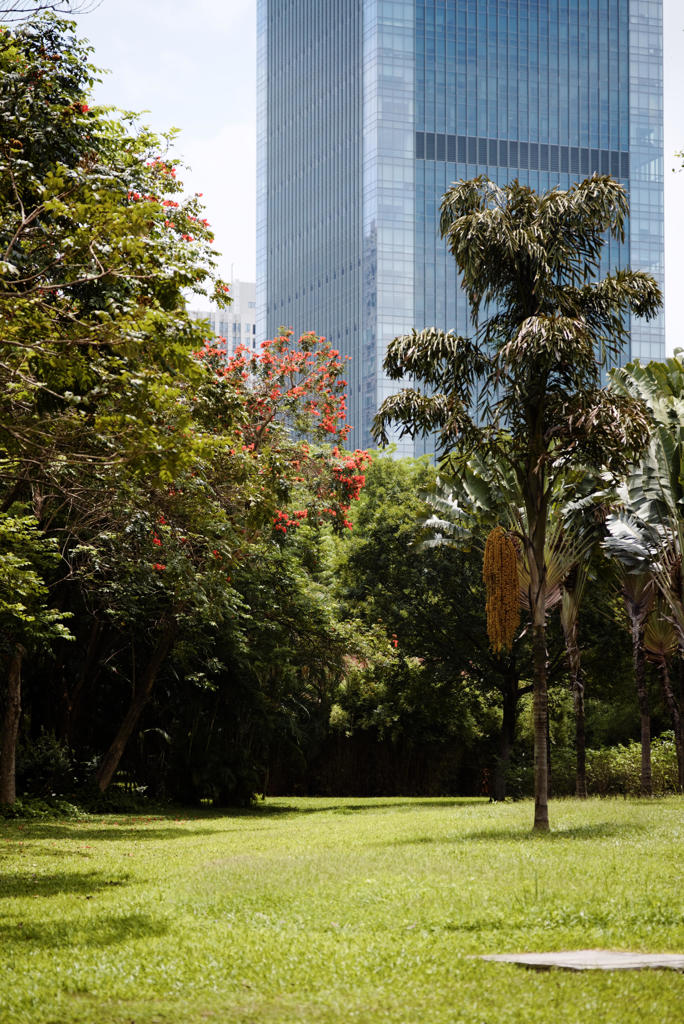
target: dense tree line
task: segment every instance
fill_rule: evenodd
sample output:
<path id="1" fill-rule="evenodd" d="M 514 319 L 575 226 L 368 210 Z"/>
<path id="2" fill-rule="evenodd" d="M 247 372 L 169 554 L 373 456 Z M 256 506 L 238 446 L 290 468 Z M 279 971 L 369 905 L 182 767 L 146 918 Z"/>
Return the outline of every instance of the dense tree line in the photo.
<path id="1" fill-rule="evenodd" d="M 134 736 L 166 737 L 177 785 L 159 779 L 176 794 L 244 798 L 257 788 L 255 769 L 274 722 L 290 727 L 292 701 L 311 701 L 349 652 L 374 643 L 337 620 L 316 577 L 318 535 L 347 530 L 347 511 L 362 487 L 365 454 L 345 452 L 343 363 L 334 349 L 310 335 L 295 342 L 286 335 L 264 344 L 258 354 L 241 351 L 227 363 L 185 310 L 187 291 L 208 292 L 219 303 L 226 301 L 226 287 L 213 273 L 212 235 L 197 196 L 185 197 L 168 144 L 127 116 L 113 116 L 88 104 L 93 71 L 69 24 L 48 16 L 1 36 L 3 132 L 0 225 L 3 249 L 0 307 L 3 329 L 0 369 L 0 527 L 6 572 L 0 585 L 4 702 L 0 799 L 14 798 L 13 768 L 23 689 L 25 733 L 34 737 L 46 730 L 93 762 L 99 789 L 107 790 Z M 155 701 L 181 720 L 174 731 L 150 712 Z M 214 754 L 238 730 L 238 754 Z M 306 692 L 293 692 L 292 675 L 307 676 Z M 211 761 L 225 763 L 220 772 L 207 770 Z"/>
<path id="2" fill-rule="evenodd" d="M 610 395 L 598 387 L 593 360 L 595 333 L 624 341 L 623 312 L 655 310 L 659 299 L 644 276 L 616 278 L 592 291 L 578 279 L 597 258 L 595 232 L 620 231 L 626 209 L 618 186 L 596 178 L 572 201 L 566 234 L 556 232 L 553 261 L 533 269 L 536 303 L 487 322 L 477 344 L 437 333 L 399 340 L 389 353 L 392 374 L 424 375 L 429 397 L 400 397 L 382 416 L 442 430 L 443 465 L 349 450 L 343 359 L 317 337 L 283 335 L 226 359 L 221 343 L 185 312 L 189 292 L 228 302 L 227 288 L 216 275 L 212 235 L 198 196 L 185 196 L 170 137 L 155 136 L 134 118 L 91 106 L 94 71 L 70 24 L 48 15 L 0 35 L 0 558 L 0 804 L 22 793 L 75 795 L 83 799 L 123 789 L 189 802 L 235 803 L 273 792 L 524 794 L 533 784 L 532 740 L 557 793 L 575 789 L 574 745 L 624 743 L 639 733 L 631 654 L 637 652 L 641 715 L 657 733 L 678 722 L 679 678 L 669 667 L 681 640 L 681 580 L 674 586 L 681 513 L 677 477 L 680 363 L 671 361 L 669 409 L 658 419 L 664 379 L 621 375 Z M 489 642 L 481 553 L 494 526 L 517 540 L 521 622 L 504 645 Z M 509 295 L 511 282 L 467 261 L 454 230 L 457 221 L 503 211 L 503 200 L 476 181 L 449 198 L 445 232 L 469 279 L 471 297 Z M 466 421 L 467 385 L 484 374 L 498 397 L 513 388 L 498 410 L 508 426 L 481 435 Z M 516 200 L 530 240 L 539 216 L 550 234 L 567 207 L 527 192 Z M 537 347 L 547 325 L 545 387 L 554 397 L 548 424 L 540 410 L 532 448 L 525 435 L 542 390 Z M 627 516 L 633 534 L 610 564 L 602 549 Z M 672 500 L 657 504 L 652 488 L 669 464 Z M 456 462 L 457 436 L 486 442 Z M 631 600 L 636 571 L 646 582 L 643 602 Z M 536 383 L 525 410 L 515 404 L 532 378 Z M 572 327 L 580 307 L 595 332 Z M 638 467 L 625 485 L 620 474 L 630 460 Z M 567 281 L 574 244 L 581 260 Z M 440 406 L 439 387 L 458 386 Z M 518 331 L 515 351 L 501 340 Z M 499 343 L 498 363 L 483 359 Z"/>

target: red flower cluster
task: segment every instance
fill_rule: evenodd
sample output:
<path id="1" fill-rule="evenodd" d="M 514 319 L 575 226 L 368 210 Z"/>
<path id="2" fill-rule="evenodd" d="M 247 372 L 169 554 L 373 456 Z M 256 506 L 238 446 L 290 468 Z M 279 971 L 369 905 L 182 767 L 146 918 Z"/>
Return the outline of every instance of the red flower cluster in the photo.
<path id="1" fill-rule="evenodd" d="M 341 487 L 344 501 L 348 506 L 351 502 L 358 499 L 366 479 L 365 475 L 362 471 L 371 460 L 369 453 L 361 450 L 356 450 L 352 455 L 345 457 L 341 465 L 335 466 L 333 471 Z M 339 455 L 339 450 L 335 449 L 333 453 Z"/>
<path id="2" fill-rule="evenodd" d="M 163 159 L 158 158 L 148 162 L 147 166 L 156 170 L 169 177 L 176 178 L 176 172 L 175 168 L 167 164 Z"/>
<path id="3" fill-rule="evenodd" d="M 296 528 L 302 521 L 308 517 L 308 511 L 305 509 L 294 511 L 291 515 L 284 511 L 277 511 L 273 520 L 274 526 L 274 530 L 280 532 L 285 536 L 288 528 Z"/>
<path id="4" fill-rule="evenodd" d="M 240 396 L 245 414 L 240 440 L 230 452 L 236 457 L 248 458 L 258 475 L 260 490 L 265 491 L 268 476 L 284 477 L 292 484 L 306 484 L 309 494 L 316 495 L 308 516 L 351 529 L 352 523 L 346 515 L 352 502 L 358 499 L 365 482 L 364 468 L 370 458 L 365 451 L 351 453 L 341 450 L 351 428 L 346 423 L 346 381 L 342 374 L 345 363 L 337 351 L 311 333 L 302 335 L 297 344 L 293 344 L 291 331 L 262 343 L 257 353 L 241 345 L 229 357 L 216 339 L 207 340 L 195 356 L 204 362 Z M 273 531 L 283 537 L 307 518 L 307 509 L 295 511 L 276 510 L 272 523 Z M 299 439 L 303 436 L 323 442 L 331 439 L 341 444 L 331 452 Z"/>

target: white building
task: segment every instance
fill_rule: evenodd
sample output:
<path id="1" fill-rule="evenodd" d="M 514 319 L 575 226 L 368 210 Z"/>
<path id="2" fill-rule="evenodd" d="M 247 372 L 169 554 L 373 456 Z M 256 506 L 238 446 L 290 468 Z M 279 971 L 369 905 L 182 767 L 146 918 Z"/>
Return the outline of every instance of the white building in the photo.
<path id="1" fill-rule="evenodd" d="M 256 283 L 236 280 L 230 286 L 231 305 L 225 309 L 214 307 L 200 310 L 196 309 L 189 310 L 189 315 L 196 320 L 205 320 L 209 322 L 211 331 L 219 340 L 219 347 L 224 347 L 227 355 L 232 355 L 241 343 L 251 351 L 255 351 L 257 347 L 256 322 Z"/>

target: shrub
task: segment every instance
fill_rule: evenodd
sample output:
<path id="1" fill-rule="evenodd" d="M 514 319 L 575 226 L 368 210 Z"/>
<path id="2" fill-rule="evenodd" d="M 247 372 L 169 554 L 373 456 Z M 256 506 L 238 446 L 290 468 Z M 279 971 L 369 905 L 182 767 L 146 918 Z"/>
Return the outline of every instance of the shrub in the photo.
<path id="1" fill-rule="evenodd" d="M 640 795 L 641 745 L 636 740 L 627 744 L 596 750 L 587 750 L 587 782 L 589 792 L 603 796 L 608 795 Z M 662 795 L 669 792 L 676 792 L 678 788 L 678 779 L 676 753 L 673 732 L 667 732 L 652 741 L 651 753 L 652 765 L 653 795 Z"/>
<path id="2" fill-rule="evenodd" d="M 0 819 L 72 819 L 84 817 L 84 813 L 80 808 L 65 800 L 54 798 L 45 799 L 25 797 L 17 799 L 14 804 L 0 804 Z"/>
<path id="3" fill-rule="evenodd" d="M 77 781 L 72 752 L 66 744 L 56 738 L 53 732 L 42 732 L 36 739 L 23 739 L 18 748 L 16 763 L 17 788 L 21 793 L 44 797 L 72 791 Z"/>

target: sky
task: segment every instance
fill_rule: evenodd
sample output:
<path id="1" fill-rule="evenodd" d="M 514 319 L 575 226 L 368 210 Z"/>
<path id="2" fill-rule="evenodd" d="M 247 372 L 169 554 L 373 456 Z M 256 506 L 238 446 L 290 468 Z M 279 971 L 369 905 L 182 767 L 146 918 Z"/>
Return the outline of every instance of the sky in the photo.
<path id="1" fill-rule="evenodd" d="M 94 48 L 93 63 L 110 71 L 96 91 L 96 100 L 129 110 L 144 111 L 143 121 L 159 132 L 174 127 L 181 130 L 174 150 L 190 168 L 182 176 L 190 192 L 201 192 L 221 255 L 221 272 L 226 280 L 254 281 L 256 272 L 256 137 L 256 0 L 102 0 L 95 9 L 78 17 L 79 33 L 89 39 Z M 674 154 L 684 148 L 684 0 L 664 0 L 665 198 L 665 310 L 667 351 L 684 345 L 684 171 L 674 170 L 683 164 Z"/>

